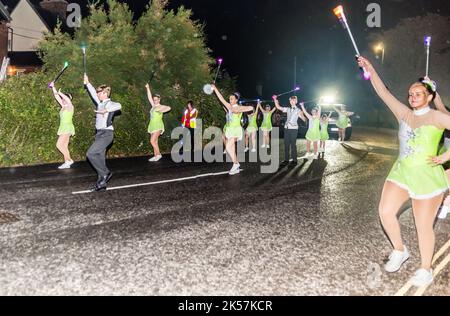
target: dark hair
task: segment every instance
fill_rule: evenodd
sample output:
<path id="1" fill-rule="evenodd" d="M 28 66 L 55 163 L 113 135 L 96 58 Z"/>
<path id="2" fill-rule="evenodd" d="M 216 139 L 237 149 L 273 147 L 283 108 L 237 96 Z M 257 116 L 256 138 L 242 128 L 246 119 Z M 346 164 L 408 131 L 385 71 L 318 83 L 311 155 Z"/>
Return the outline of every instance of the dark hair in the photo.
<path id="1" fill-rule="evenodd" d="M 237 100 L 240 100 L 241 96 L 239 92 L 234 92 L 232 95 L 236 97 Z"/>
<path id="2" fill-rule="evenodd" d="M 154 97 L 161 99 L 161 95 L 159 94 L 154 94 Z"/>
<path id="3" fill-rule="evenodd" d="M 298 100 L 297 96 L 292 96 L 291 95 L 290 100 Z"/>
<path id="4" fill-rule="evenodd" d="M 437 87 L 436 83 L 428 80 L 424 78 L 419 78 L 418 83 L 422 84 L 427 90 L 429 94 L 433 96 L 432 102 L 436 97 L 437 91 Z"/>
<path id="5" fill-rule="evenodd" d="M 195 108 L 195 104 L 194 101 L 191 100 L 187 102 L 188 107 L 190 104 L 192 108 Z"/>

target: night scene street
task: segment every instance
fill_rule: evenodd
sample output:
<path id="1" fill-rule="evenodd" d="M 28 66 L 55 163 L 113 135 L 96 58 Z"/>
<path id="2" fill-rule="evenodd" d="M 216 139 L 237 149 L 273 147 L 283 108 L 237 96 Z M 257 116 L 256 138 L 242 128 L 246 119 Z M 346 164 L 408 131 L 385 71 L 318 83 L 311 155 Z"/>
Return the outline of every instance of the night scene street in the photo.
<path id="1" fill-rule="evenodd" d="M 195 297 L 266 297 L 260 311 L 277 311 L 269 297 L 328 296 L 450 296 L 450 7 L 446 0 L 311 1 L 277 0 L 185 0 L 99 1 L 95 4 L 82 0 L 0 0 L 0 164 L 0 296 L 144 296 Z M 214 306 L 184 302 L 172 309 L 212 313 Z"/>

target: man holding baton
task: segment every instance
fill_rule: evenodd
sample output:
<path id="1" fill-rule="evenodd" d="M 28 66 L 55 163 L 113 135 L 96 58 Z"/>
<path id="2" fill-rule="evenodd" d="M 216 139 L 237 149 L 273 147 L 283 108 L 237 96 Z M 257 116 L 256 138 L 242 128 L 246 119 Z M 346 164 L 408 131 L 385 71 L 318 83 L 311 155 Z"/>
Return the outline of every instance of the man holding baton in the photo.
<path id="1" fill-rule="evenodd" d="M 290 98 L 290 107 L 281 107 L 277 96 L 274 94 L 273 98 L 276 108 L 280 111 L 287 114 L 287 120 L 285 126 L 284 136 L 285 150 L 285 160 L 281 165 L 287 165 L 290 161 L 293 166 L 297 165 L 298 161 L 297 146 L 297 140 L 299 127 L 298 122 L 299 118 L 306 122 L 306 118 L 304 117 L 303 113 L 297 106 L 298 99 L 295 95 Z"/>
<path id="2" fill-rule="evenodd" d="M 112 174 L 106 165 L 106 152 L 108 147 L 113 143 L 114 137 L 114 132 L 113 123 L 114 117 L 121 109 L 121 104 L 110 101 L 111 88 L 105 85 L 99 86 L 96 90 L 89 81 L 88 77 L 85 73 L 84 78 L 84 84 L 96 106 L 96 135 L 94 144 L 90 148 L 87 153 L 87 157 L 89 161 L 98 174 L 98 179 L 96 185 L 92 188 L 91 192 L 98 192 L 106 190 L 107 184 L 111 178 Z"/>

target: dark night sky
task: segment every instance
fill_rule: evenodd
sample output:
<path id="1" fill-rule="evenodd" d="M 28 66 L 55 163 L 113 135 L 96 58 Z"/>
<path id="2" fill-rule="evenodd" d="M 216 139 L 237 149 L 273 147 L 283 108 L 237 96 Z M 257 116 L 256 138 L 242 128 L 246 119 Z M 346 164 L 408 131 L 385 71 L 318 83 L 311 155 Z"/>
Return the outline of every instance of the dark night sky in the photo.
<path id="1" fill-rule="evenodd" d="M 355 81 L 356 91 L 364 84 L 357 79 L 358 70 L 354 62 L 354 51 L 347 34 L 333 14 L 332 9 L 339 4 L 344 5 L 353 32 L 362 52 L 368 48 L 368 44 L 365 40 L 370 33 L 380 29 L 371 29 L 366 26 L 367 13 L 366 8 L 369 3 L 380 3 L 382 12 L 382 29 L 387 29 L 396 25 L 401 18 L 423 15 L 429 12 L 450 15 L 450 0 L 352 0 L 339 1 L 329 0 L 311 1 L 289 0 L 170 0 L 170 8 L 175 9 L 181 5 L 193 10 L 194 18 L 206 24 L 206 32 L 209 46 L 213 51 L 213 57 L 223 56 L 225 60 L 224 67 L 234 76 L 238 76 L 238 87 L 247 98 L 257 97 L 256 84 L 263 84 L 263 93 L 266 98 L 276 92 L 286 91 L 294 87 L 294 57 L 297 56 L 297 82 L 302 86 L 304 99 L 314 98 L 328 87 L 338 90 L 343 89 L 349 81 Z M 137 16 L 142 12 L 148 0 L 126 1 Z"/>

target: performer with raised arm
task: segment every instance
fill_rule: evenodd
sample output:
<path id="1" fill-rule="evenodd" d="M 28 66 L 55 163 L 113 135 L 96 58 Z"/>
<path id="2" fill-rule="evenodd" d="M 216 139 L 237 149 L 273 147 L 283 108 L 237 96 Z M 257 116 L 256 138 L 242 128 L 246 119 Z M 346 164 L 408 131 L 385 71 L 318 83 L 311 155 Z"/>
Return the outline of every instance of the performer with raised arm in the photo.
<path id="1" fill-rule="evenodd" d="M 74 162 L 71 157 L 69 149 L 70 138 L 75 135 L 75 128 L 73 123 L 74 107 L 72 103 L 72 96 L 69 94 L 65 94 L 57 91 L 55 87 L 55 83 L 53 81 L 49 86 L 52 90 L 54 97 L 58 103 L 61 107 L 60 113 L 60 123 L 57 135 L 58 135 L 58 140 L 56 146 L 59 151 L 63 154 L 65 162 L 57 168 L 61 170 L 64 169 L 70 169 Z"/>
<path id="2" fill-rule="evenodd" d="M 122 108 L 121 104 L 111 101 L 110 97 L 111 93 L 111 87 L 105 85 L 101 85 L 96 90 L 89 81 L 88 75 L 84 74 L 84 83 L 87 90 L 96 107 L 96 131 L 95 141 L 86 154 L 89 161 L 98 174 L 97 184 L 90 191 L 95 192 L 103 191 L 107 189 L 107 184 L 112 176 L 112 172 L 106 167 L 106 152 L 108 147 L 113 143 L 114 137 L 114 131 L 113 122 L 114 118 Z"/>
<path id="3" fill-rule="evenodd" d="M 445 129 L 450 129 L 450 116 L 430 108 L 430 103 L 434 100 L 436 93 L 436 86 L 429 82 L 416 82 L 409 88 L 409 106 L 405 105 L 392 95 L 375 70 L 372 64 L 365 58 L 359 56 L 358 61 L 360 67 L 364 67 L 370 74 L 372 84 L 376 92 L 393 113 L 399 122 L 400 155 L 385 183 L 379 207 L 379 211 L 382 224 L 394 248 L 385 267 L 386 272 L 397 272 L 408 259 L 410 255 L 402 240 L 400 224 L 397 216 L 403 204 L 411 198 L 421 257 L 421 267 L 410 280 L 413 285 L 419 287 L 431 284 L 433 280 L 432 261 L 435 249 L 435 243 L 434 222 L 445 193 L 449 187 L 449 183 L 443 167 L 430 164 L 430 157 L 437 154 L 439 145 Z M 444 157 L 434 157 L 434 162 L 443 163 L 449 154 Z"/>
<path id="4" fill-rule="evenodd" d="M 338 113 L 339 117 L 338 118 L 337 124 L 336 124 L 339 130 L 339 141 L 343 143 L 346 139 L 346 131 L 350 122 L 350 117 L 354 115 L 354 113 L 353 112 L 349 112 L 345 110 L 340 110 L 335 107 L 334 106 L 334 110 Z"/>
<path id="5" fill-rule="evenodd" d="M 150 158 L 148 162 L 156 162 L 163 158 L 162 157 L 159 146 L 159 137 L 165 132 L 165 128 L 163 120 L 163 115 L 171 110 L 170 106 L 161 105 L 161 95 L 157 94 L 153 96 L 149 84 L 145 85 L 149 102 L 151 105 L 150 116 L 150 120 L 148 128 L 148 132 L 151 136 L 150 138 L 150 142 L 153 148 L 154 153 L 154 157 Z"/>
<path id="6" fill-rule="evenodd" d="M 250 149 L 250 139 L 252 147 L 251 152 L 253 153 L 257 152 L 257 137 L 258 127 L 257 120 L 259 113 L 260 101 L 258 101 L 258 105 L 256 107 L 252 112 L 248 114 L 249 122 L 245 135 L 245 150 L 247 153 Z"/>
<path id="7" fill-rule="evenodd" d="M 226 146 L 226 150 L 230 156 L 233 162 L 233 166 L 229 173 L 230 175 L 234 175 L 240 173 L 240 166 L 239 162 L 237 158 L 236 149 L 236 142 L 243 140 L 243 129 L 241 123 L 242 113 L 254 111 L 252 106 L 240 106 L 238 103 L 240 97 L 239 93 L 235 93 L 229 96 L 229 102 L 226 101 L 223 96 L 215 85 L 212 85 L 213 90 L 223 105 L 232 113 L 230 122 L 229 123 L 225 134 L 227 141 Z"/>
<path id="8" fill-rule="evenodd" d="M 264 105 L 266 106 L 259 105 L 260 110 L 263 114 L 263 121 L 260 128 L 263 132 L 263 143 L 261 147 L 264 148 L 270 148 L 270 134 L 273 128 L 272 120 L 272 116 L 273 114 L 277 109 L 276 107 L 272 108 L 269 104 Z"/>
<path id="9" fill-rule="evenodd" d="M 328 131 L 329 121 L 333 112 L 330 112 L 329 115 L 323 114 L 321 118 L 320 127 L 320 133 L 321 137 L 320 144 L 319 153 L 325 153 L 326 147 L 326 142 L 330 139 Z"/>
<path id="10" fill-rule="evenodd" d="M 274 94 L 273 98 L 275 105 L 276 109 L 282 112 L 287 114 L 287 119 L 284 128 L 285 159 L 282 163 L 282 165 L 286 165 L 290 162 L 295 166 L 298 162 L 298 157 L 297 144 L 298 132 L 299 128 L 298 121 L 299 118 L 306 122 L 306 119 L 301 109 L 299 109 L 297 105 L 298 101 L 297 96 L 293 96 L 289 99 L 290 101 L 290 107 L 282 107 L 279 102 L 278 98 Z"/>
<path id="11" fill-rule="evenodd" d="M 320 127 L 321 109 L 320 107 L 316 108 L 312 110 L 311 114 L 308 113 L 303 103 L 301 105 L 303 111 L 309 122 L 309 127 L 306 135 L 307 145 L 307 153 L 305 157 L 309 160 L 309 158 L 318 159 L 318 146 L 321 139 Z M 313 143 L 314 153 L 311 153 L 311 145 Z"/>

